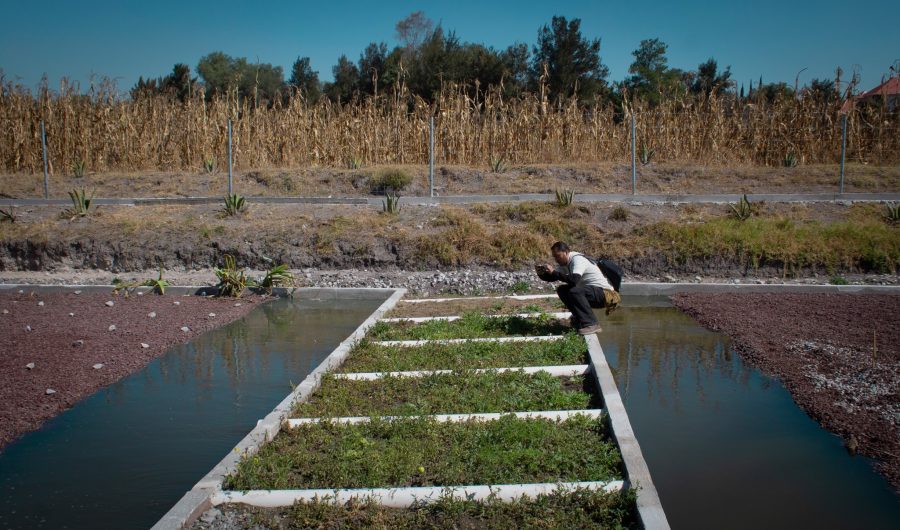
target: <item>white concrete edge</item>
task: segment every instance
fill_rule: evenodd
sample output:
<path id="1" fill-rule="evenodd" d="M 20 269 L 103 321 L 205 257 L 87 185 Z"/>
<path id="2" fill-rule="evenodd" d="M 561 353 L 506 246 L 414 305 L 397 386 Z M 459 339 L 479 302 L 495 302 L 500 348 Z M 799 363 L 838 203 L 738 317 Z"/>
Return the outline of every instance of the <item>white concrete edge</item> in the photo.
<path id="1" fill-rule="evenodd" d="M 372 341 L 372 344 L 383 346 L 389 346 L 410 347 L 449 344 L 476 343 L 481 342 L 497 342 L 501 343 L 510 342 L 526 342 L 553 341 L 565 339 L 565 335 L 544 335 L 542 336 L 523 336 L 480 338 L 446 339 L 414 340 L 390 341 Z"/>
<path id="2" fill-rule="evenodd" d="M 383 372 L 348 373 L 336 373 L 332 374 L 335 379 L 359 381 L 371 381 L 390 377 L 399 378 L 422 378 L 437 375 L 464 374 L 473 374 L 519 372 L 527 374 L 534 374 L 544 372 L 555 377 L 562 377 L 584 375 L 588 370 L 590 365 L 554 365 L 549 366 L 506 367 L 463 370 L 435 370 L 413 371 Z"/>
<path id="3" fill-rule="evenodd" d="M 190 525 L 208 506 L 208 500 L 214 492 L 220 491 L 225 477 L 236 469 L 237 465 L 244 456 L 255 453 L 263 443 L 274 438 L 281 429 L 282 422 L 289 414 L 295 403 L 307 399 L 318 386 L 322 375 L 340 365 L 357 342 L 362 339 L 370 328 L 405 295 L 406 289 L 383 290 L 393 292 L 354 332 L 343 341 L 271 412 L 264 418 L 258 421 L 256 426 L 161 519 L 152 528 L 156 530 L 180 529 Z"/>
<path id="4" fill-rule="evenodd" d="M 597 386 L 603 397 L 604 407 L 609 417 L 613 435 L 620 450 L 627 472 L 627 482 L 636 492 L 638 513 L 644 528 L 648 530 L 669 530 L 669 525 L 647 465 L 635 435 L 611 371 L 597 336 L 593 334 L 585 337 L 588 348 L 589 358 L 597 381 Z"/>
<path id="5" fill-rule="evenodd" d="M 491 296 L 455 297 L 433 298 L 411 299 L 404 299 L 400 302 L 414 304 L 419 303 L 434 302 L 438 303 L 443 302 L 477 300 L 502 299 L 521 300 L 519 301 L 552 298 L 557 298 L 557 294 L 532 294 L 528 295 L 513 295 Z"/>
<path id="6" fill-rule="evenodd" d="M 294 428 L 306 425 L 321 423 L 348 424 L 370 423 L 374 418 L 389 422 L 396 421 L 430 419 L 438 423 L 460 423 L 470 421 L 495 421 L 504 417 L 513 416 L 519 419 L 544 419 L 556 421 L 562 421 L 577 416 L 584 416 L 592 418 L 600 418 L 604 413 L 604 409 L 578 409 L 574 410 L 538 411 L 529 411 L 494 413 L 447 414 L 416 416 L 370 416 L 319 418 L 294 418 L 285 420 L 286 427 Z"/>
<path id="7" fill-rule="evenodd" d="M 462 500 L 485 501 L 492 498 L 499 501 L 510 502 L 525 498 L 534 498 L 538 496 L 581 489 L 611 492 L 620 491 L 625 483 L 619 479 L 612 481 L 595 481 L 548 483 L 422 487 L 347 489 L 264 490 L 257 490 L 226 492 L 216 492 L 210 499 L 213 505 L 236 503 L 266 508 L 291 506 L 298 501 L 314 501 L 344 504 L 352 500 L 370 500 L 384 506 L 395 508 L 406 508 L 417 504 L 434 502 L 441 499 L 450 497 Z"/>
<path id="8" fill-rule="evenodd" d="M 463 317 L 455 314 L 451 316 L 412 317 L 400 318 L 384 318 L 379 320 L 382 322 L 392 323 L 403 322 L 410 322 L 419 323 L 431 321 L 454 321 Z M 521 318 L 537 318 L 547 316 L 554 318 L 570 318 L 571 312 L 541 312 L 539 313 L 498 314 L 484 315 L 483 317 L 492 318 L 516 317 Z"/>

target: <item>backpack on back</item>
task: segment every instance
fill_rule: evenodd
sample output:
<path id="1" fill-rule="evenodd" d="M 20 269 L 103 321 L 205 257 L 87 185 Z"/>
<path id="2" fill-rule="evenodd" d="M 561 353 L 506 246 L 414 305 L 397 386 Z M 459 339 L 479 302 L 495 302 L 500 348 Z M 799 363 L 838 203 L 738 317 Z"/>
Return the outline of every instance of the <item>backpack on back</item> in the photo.
<path id="1" fill-rule="evenodd" d="M 595 263 L 616 291 L 619 292 L 624 272 L 622 268 L 619 265 L 612 261 L 607 259 L 596 259 Z"/>

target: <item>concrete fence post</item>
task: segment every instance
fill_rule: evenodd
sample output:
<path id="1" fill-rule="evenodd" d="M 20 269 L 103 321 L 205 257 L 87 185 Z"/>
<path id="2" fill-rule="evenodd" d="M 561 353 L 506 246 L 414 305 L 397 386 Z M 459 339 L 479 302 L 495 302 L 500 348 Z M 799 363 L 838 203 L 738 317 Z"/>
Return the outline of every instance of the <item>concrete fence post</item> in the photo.
<path id="1" fill-rule="evenodd" d="M 228 194 L 230 197 L 233 193 L 233 173 L 232 150 L 232 122 L 229 118 L 227 126 L 228 146 Z"/>
<path id="2" fill-rule="evenodd" d="M 430 197 L 434 197 L 434 118 L 432 115 L 429 120 L 429 183 Z"/>
<path id="3" fill-rule="evenodd" d="M 42 147 L 43 163 L 44 185 L 44 198 L 47 199 L 49 198 L 49 186 L 48 167 L 47 146 L 46 139 L 45 126 L 44 121 L 41 121 L 41 129 Z"/>
<path id="4" fill-rule="evenodd" d="M 632 158 L 632 194 L 635 195 L 636 193 L 636 130 L 635 115 L 632 110 L 631 119 Z"/>

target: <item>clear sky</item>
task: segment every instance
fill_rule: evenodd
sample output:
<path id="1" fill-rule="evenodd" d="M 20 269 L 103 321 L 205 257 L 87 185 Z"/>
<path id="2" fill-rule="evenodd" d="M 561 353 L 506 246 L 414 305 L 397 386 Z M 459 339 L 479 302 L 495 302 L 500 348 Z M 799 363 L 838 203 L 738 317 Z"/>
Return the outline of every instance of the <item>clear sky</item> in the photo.
<path id="1" fill-rule="evenodd" d="M 631 53 L 643 39 L 658 37 L 668 44 L 669 65 L 690 70 L 712 56 L 723 66 L 730 65 L 738 85 L 763 77 L 764 82 L 785 81 L 792 85 L 799 70 L 801 86 L 813 78 L 832 78 L 836 66 L 842 67 L 848 76 L 855 66 L 860 71 L 863 89 L 875 86 L 900 57 L 900 8 L 895 0 L 871 0 L 860 4 L 827 0 L 762 0 L 735 2 L 665 1 L 518 1 L 500 2 L 457 0 L 439 2 L 377 1 L 199 1 L 3 0 L 0 28 L 0 65 L 6 77 L 33 88 L 45 72 L 54 88 L 63 75 L 81 82 L 84 89 L 91 74 L 115 78 L 124 92 L 140 77 L 158 77 L 170 72 L 174 62 L 185 62 L 195 70 L 198 59 L 212 50 L 282 66 L 287 77 L 297 56 L 308 56 L 323 81 L 331 80 L 331 68 L 343 52 L 355 62 L 368 42 L 383 41 L 395 45 L 394 23 L 419 9 L 448 30 L 455 30 L 460 40 L 481 43 L 501 49 L 517 41 L 534 45 L 538 29 L 555 15 L 581 19 L 584 36 L 601 39 L 601 59 L 610 67 L 610 81 L 623 80 L 633 59 Z"/>

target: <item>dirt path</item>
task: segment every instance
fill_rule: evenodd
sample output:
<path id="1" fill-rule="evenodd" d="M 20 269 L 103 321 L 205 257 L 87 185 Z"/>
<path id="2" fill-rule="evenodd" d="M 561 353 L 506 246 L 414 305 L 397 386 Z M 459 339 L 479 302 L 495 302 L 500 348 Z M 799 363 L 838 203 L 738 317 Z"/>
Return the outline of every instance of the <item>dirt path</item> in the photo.
<path id="1" fill-rule="evenodd" d="M 900 492 L 900 295 L 748 294 L 680 294 L 672 297 L 673 303 L 708 328 L 728 334 L 742 356 L 764 371 L 779 378 L 791 393 L 795 401 L 814 419 L 843 438 L 849 450 L 875 458 L 879 469 L 891 482 L 896 490 Z"/>
<path id="2" fill-rule="evenodd" d="M 0 449 L 19 436 L 40 426 L 42 422 L 57 415 L 98 390 L 139 370 L 174 345 L 185 342 L 205 332 L 240 318 L 267 298 L 247 295 L 240 300 L 208 298 L 197 296 L 151 295 L 123 297 L 104 293 L 34 293 L 23 291 L 0 293 L 0 359 Z"/>

